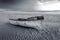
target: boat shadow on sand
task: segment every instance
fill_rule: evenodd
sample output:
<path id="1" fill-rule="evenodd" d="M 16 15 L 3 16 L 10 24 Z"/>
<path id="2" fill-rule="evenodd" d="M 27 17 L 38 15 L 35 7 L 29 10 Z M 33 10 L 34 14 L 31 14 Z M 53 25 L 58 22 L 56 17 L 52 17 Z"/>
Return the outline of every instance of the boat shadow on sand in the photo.
<path id="1" fill-rule="evenodd" d="M 33 27 L 29 27 L 20 25 L 16 25 L 10 24 L 9 22 L 5 24 L 10 25 L 10 28 L 12 26 L 14 28 L 20 28 L 30 30 L 28 29 L 33 30 L 34 30 L 38 32 L 39 32 L 39 30 Z"/>

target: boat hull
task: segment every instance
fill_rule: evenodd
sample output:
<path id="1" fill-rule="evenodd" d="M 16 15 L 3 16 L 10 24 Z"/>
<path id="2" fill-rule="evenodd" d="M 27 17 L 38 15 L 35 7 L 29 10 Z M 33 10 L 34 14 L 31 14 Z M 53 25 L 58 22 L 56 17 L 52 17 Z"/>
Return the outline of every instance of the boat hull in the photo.
<path id="1" fill-rule="evenodd" d="M 40 27 L 41 25 L 41 21 L 19 21 L 9 20 L 10 24 L 17 25 L 19 25 L 27 27 Z"/>
<path id="2" fill-rule="evenodd" d="M 9 20 L 9 23 L 14 25 L 18 25 L 17 22 L 18 21 Z"/>

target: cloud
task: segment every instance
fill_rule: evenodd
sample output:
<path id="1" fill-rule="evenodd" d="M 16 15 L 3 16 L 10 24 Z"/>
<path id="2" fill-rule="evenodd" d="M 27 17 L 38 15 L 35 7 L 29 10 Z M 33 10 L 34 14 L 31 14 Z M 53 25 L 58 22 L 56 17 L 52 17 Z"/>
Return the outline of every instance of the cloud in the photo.
<path id="1" fill-rule="evenodd" d="M 0 8 L 11 9 L 17 10 L 28 11 L 33 10 L 33 8 L 35 5 L 37 0 L 12 0 L 14 1 L 10 0 L 0 0 Z M 13 4 L 13 2 L 14 2 L 14 3 Z"/>

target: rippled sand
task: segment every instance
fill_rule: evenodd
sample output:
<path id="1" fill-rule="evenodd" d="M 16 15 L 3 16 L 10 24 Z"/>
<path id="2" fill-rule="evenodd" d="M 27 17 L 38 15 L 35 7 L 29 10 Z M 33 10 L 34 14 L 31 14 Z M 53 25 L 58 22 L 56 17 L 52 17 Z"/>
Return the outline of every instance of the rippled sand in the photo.
<path id="1" fill-rule="evenodd" d="M 0 14 L 0 40 L 60 40 L 60 15 L 44 15 L 45 19 L 42 24 L 42 26 L 43 28 L 39 30 L 39 31 L 33 28 L 29 28 L 20 26 L 15 26 L 8 23 L 8 15 L 4 14 Z"/>

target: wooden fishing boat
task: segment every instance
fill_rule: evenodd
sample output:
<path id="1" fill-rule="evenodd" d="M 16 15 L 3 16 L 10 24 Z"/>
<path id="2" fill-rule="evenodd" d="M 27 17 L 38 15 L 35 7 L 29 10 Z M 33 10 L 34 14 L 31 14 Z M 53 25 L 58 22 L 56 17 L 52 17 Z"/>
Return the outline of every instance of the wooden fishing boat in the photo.
<path id="1" fill-rule="evenodd" d="M 40 27 L 42 22 L 43 19 L 44 21 L 44 16 L 36 16 L 34 17 L 29 17 L 25 19 L 23 18 L 11 19 L 9 19 L 9 22 L 14 25 L 19 25 L 27 27 Z"/>

